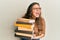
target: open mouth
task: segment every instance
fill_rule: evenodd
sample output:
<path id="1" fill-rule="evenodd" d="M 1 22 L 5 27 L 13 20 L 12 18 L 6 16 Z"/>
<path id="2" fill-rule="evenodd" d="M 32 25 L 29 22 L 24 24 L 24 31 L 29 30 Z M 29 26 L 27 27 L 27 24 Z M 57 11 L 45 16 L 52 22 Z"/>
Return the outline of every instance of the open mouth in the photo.
<path id="1" fill-rule="evenodd" d="M 36 15 L 39 15 L 39 13 L 36 13 Z"/>
<path id="2" fill-rule="evenodd" d="M 39 17 L 39 13 L 36 13 L 36 17 Z"/>

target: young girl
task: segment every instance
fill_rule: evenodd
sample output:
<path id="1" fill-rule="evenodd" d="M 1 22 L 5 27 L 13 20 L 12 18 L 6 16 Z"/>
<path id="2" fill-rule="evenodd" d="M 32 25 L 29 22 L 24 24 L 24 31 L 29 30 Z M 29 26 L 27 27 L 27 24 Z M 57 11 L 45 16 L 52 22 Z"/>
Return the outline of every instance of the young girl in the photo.
<path id="1" fill-rule="evenodd" d="M 33 40 L 40 40 L 40 38 L 44 37 L 45 33 L 45 22 L 44 18 L 41 17 L 41 8 L 39 4 L 40 3 L 34 2 L 31 4 L 29 5 L 31 6 L 29 6 L 25 15 L 26 16 L 21 17 L 23 18 L 30 19 L 34 19 L 35 20 L 34 33 L 34 38 L 30 39 Z M 21 38 L 21 40 L 30 40 L 27 38 Z"/>

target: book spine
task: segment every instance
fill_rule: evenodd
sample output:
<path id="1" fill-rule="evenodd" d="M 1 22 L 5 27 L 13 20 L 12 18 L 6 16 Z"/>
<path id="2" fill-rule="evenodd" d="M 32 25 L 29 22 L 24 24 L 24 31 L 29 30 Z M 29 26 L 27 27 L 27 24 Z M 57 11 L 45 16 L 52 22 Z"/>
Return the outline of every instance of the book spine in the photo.
<path id="1" fill-rule="evenodd" d="M 21 33 L 16 32 L 15 35 L 15 37 L 26 38 L 32 39 L 31 38 L 31 36 L 33 35 Z"/>
<path id="2" fill-rule="evenodd" d="M 32 25 L 32 23 L 22 22 L 16 21 L 16 24 L 25 24 Z"/>
<path id="3" fill-rule="evenodd" d="M 15 26 L 23 28 L 31 29 L 32 25 L 24 24 L 15 24 Z"/>
<path id="4" fill-rule="evenodd" d="M 36 21 L 32 19 L 30 19 L 20 18 L 16 20 L 19 20 L 17 21 L 29 23 L 34 23 Z"/>
<path id="5" fill-rule="evenodd" d="M 32 34 L 32 31 L 28 31 L 28 29 L 26 32 L 23 28 L 22 30 L 18 30 L 18 27 L 17 29 L 16 27 L 15 32 L 24 33 L 28 34 Z"/>
<path id="6" fill-rule="evenodd" d="M 30 29 L 18 27 L 18 30 L 22 30 L 25 31 L 23 30 L 28 31 L 32 31 L 34 30 Z"/>

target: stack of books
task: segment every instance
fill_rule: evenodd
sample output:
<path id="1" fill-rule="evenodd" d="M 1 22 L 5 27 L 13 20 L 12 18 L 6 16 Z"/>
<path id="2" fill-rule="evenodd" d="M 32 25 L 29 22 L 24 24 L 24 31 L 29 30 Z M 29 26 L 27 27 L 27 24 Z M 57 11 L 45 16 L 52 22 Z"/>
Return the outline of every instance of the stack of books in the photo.
<path id="1" fill-rule="evenodd" d="M 35 21 L 36 20 L 30 19 L 21 18 L 19 19 L 15 22 L 15 27 L 17 27 L 15 30 L 15 36 L 18 37 L 23 37 L 26 38 L 24 37 L 31 38 L 33 34 L 33 29 Z"/>

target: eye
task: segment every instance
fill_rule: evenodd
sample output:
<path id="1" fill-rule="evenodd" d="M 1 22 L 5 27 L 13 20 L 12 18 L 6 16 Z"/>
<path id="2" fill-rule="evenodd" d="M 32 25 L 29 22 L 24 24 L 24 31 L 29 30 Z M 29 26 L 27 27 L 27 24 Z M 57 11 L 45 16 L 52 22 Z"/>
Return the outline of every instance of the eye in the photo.
<path id="1" fill-rule="evenodd" d="M 41 8 L 33 8 L 33 10 L 37 10 L 37 9 L 41 10 Z"/>

